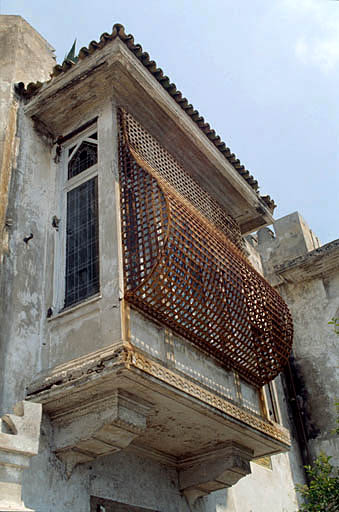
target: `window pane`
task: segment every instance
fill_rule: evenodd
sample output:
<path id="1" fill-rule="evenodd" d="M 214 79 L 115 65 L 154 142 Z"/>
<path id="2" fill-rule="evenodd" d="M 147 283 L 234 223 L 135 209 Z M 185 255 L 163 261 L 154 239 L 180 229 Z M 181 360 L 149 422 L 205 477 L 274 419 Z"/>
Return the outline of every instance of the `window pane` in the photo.
<path id="1" fill-rule="evenodd" d="M 99 261 L 98 238 L 98 222 L 97 177 L 89 180 L 67 193 L 67 223 L 66 246 L 66 284 L 65 307 L 72 305 L 98 292 L 99 290 Z"/>
<path id="2" fill-rule="evenodd" d="M 275 398 L 273 385 L 271 382 L 265 387 L 266 390 L 266 394 L 268 409 L 269 418 L 273 421 L 278 422 L 279 424 L 279 419 L 276 405 L 275 400 Z"/>
<path id="3" fill-rule="evenodd" d="M 71 159 L 68 164 L 68 179 L 72 178 L 97 163 L 97 144 L 84 141 L 80 146 L 74 155 Z M 71 152 L 72 147 L 69 151 Z"/>

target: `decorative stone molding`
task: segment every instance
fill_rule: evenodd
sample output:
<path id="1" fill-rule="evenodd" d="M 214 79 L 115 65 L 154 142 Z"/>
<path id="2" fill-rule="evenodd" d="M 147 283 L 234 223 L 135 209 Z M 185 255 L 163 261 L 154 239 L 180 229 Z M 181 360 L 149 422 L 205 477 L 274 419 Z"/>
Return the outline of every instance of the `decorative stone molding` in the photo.
<path id="1" fill-rule="evenodd" d="M 221 449 L 206 453 L 199 456 L 180 461 L 179 480 L 181 490 L 185 496 L 191 508 L 197 499 L 208 494 L 213 491 L 229 487 L 236 484 L 241 478 L 251 473 L 250 461 L 253 457 L 253 452 L 234 443 L 229 443 L 229 445 Z"/>
<path id="2" fill-rule="evenodd" d="M 125 448 L 139 435 L 146 429 L 147 417 L 152 409 L 152 404 L 119 389 L 115 389 L 114 394 L 102 399 L 93 399 L 82 406 L 65 410 L 55 418 L 55 429 L 54 436 L 55 450 L 58 457 L 65 463 L 68 478 L 76 465 L 91 461 L 100 456 L 110 454 Z"/>
<path id="3" fill-rule="evenodd" d="M 22 500 L 22 471 L 29 467 L 29 458 L 38 454 L 42 408 L 41 404 L 23 401 L 16 404 L 13 410 L 14 414 L 6 414 L 0 420 L 0 512 L 18 512 L 31 511 L 31 509 L 26 508 Z"/>
<path id="4" fill-rule="evenodd" d="M 203 387 L 198 385 L 158 363 L 150 359 L 135 351 L 130 354 L 130 365 L 140 369 L 157 378 L 218 409 L 262 432 L 290 446 L 290 436 L 288 430 L 278 424 L 257 416 L 212 392 L 209 391 Z"/>

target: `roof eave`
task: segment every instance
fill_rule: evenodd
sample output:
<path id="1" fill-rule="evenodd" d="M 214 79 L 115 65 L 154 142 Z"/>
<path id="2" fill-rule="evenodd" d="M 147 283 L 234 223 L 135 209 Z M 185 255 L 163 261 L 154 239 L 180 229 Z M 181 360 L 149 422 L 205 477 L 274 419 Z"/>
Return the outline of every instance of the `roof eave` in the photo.
<path id="1" fill-rule="evenodd" d="M 55 137 L 63 135 L 69 121 L 69 112 L 64 109 L 66 95 L 73 91 L 73 95 L 92 101 L 94 97 L 86 91 L 86 78 L 92 77 L 92 83 L 98 84 L 95 88 L 95 96 L 102 94 L 103 98 L 112 97 L 113 89 L 116 102 L 136 111 L 142 104 L 141 100 L 135 103 L 135 89 L 143 95 L 142 101 L 149 102 L 149 106 L 158 111 L 158 116 L 151 115 L 154 121 L 160 118 L 159 125 L 163 122 L 165 112 L 170 124 L 176 125 L 181 134 L 187 138 L 187 148 L 192 145 L 207 157 L 210 163 L 208 167 L 213 166 L 242 198 L 244 202 L 243 209 L 249 209 L 248 214 L 239 220 L 243 233 L 247 233 L 272 222 L 272 210 L 269 206 L 270 198 L 267 203 L 235 167 L 227 156 L 227 148 L 222 152 L 220 145 L 216 144 L 187 112 L 182 106 L 168 91 L 140 60 L 126 45 L 120 38 L 117 37 L 104 45 L 100 52 L 95 51 L 87 58 L 83 59 L 76 65 L 69 64 L 67 73 L 63 72 L 37 89 L 36 93 L 25 107 L 26 114 L 43 122 Z M 138 120 L 144 123 L 145 118 L 140 107 L 139 115 L 143 118 Z M 155 134 L 154 126 L 145 126 Z M 46 115 L 47 110 L 54 111 L 53 115 Z M 169 143 L 166 139 L 160 143 Z"/>
<path id="2" fill-rule="evenodd" d="M 334 273 L 339 273 L 339 238 L 314 250 L 276 267 L 274 269 L 277 274 L 282 277 L 284 282 L 297 283 L 319 278 L 325 278 Z"/>

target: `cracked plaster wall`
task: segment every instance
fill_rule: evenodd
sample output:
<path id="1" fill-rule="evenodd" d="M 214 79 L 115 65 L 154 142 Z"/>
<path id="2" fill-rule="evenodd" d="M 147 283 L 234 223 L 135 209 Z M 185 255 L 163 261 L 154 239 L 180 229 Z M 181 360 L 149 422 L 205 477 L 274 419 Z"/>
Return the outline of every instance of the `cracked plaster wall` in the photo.
<path id="1" fill-rule="evenodd" d="M 20 289 L 12 286 L 13 276 L 22 270 L 34 269 L 37 264 L 30 255 L 21 270 L 16 265 L 23 264 L 25 260 L 10 259 L 10 254 L 22 240 L 16 239 L 12 236 L 15 230 L 14 223 L 19 221 L 20 213 L 16 211 L 14 203 L 20 204 L 20 192 L 24 179 L 30 179 L 23 176 L 22 163 L 19 154 L 19 147 L 22 142 L 21 138 L 25 134 L 17 132 L 17 119 L 19 105 L 14 93 L 14 83 L 21 81 L 27 82 L 47 79 L 55 62 L 52 47 L 20 16 L 0 15 L 0 66 L 1 70 L 0 85 L 0 285 L 1 295 L 0 312 L 1 328 L 0 349 L 0 409 L 7 413 L 7 403 L 10 409 L 15 401 L 14 397 L 23 398 L 23 392 L 18 392 L 18 384 L 8 371 L 10 367 L 6 363 L 10 353 L 20 354 L 21 346 L 9 348 L 9 343 L 12 338 L 11 334 L 14 330 L 19 334 L 21 329 L 25 330 L 24 338 L 29 339 L 28 334 L 31 328 L 36 333 L 35 322 L 39 322 L 34 313 L 39 302 L 38 293 L 25 295 L 25 288 L 22 281 Z M 23 237 L 27 235 L 27 230 L 38 221 L 36 211 L 32 211 L 32 222 L 23 221 L 21 226 Z M 21 371 L 30 373 L 26 366 L 27 362 L 21 363 L 20 358 L 16 355 L 13 357 L 19 359 L 16 364 Z M 18 318 L 14 315 L 13 304 L 17 309 L 22 302 L 23 307 Z M 7 390 L 7 380 L 11 383 L 16 391 Z M 26 201 L 23 206 L 28 209 L 30 204 Z M 1 401 L 4 401 L 5 410 L 1 406 Z M 22 349 L 26 351 L 31 342 Z M 24 282 L 24 271 L 20 279 Z M 37 141 L 37 151 L 41 142 Z M 44 149 L 41 153 L 43 161 Z M 36 357 L 32 355 L 28 359 Z M 14 318 L 16 322 L 13 326 Z"/>
<path id="2" fill-rule="evenodd" d="M 42 329 L 45 295 L 48 291 L 44 278 L 46 259 L 46 243 L 49 208 L 54 192 L 54 181 L 48 172 L 50 165 L 50 149 L 46 144 L 34 131 L 30 120 L 24 119 L 21 109 L 19 113 L 20 122 L 17 135 L 20 140 L 20 152 L 12 173 L 8 212 L 13 221 L 9 234 L 9 250 L 2 263 L 1 276 L 1 294 L 2 300 L 0 313 L 1 325 L 1 360 L 3 364 L 1 394 L 1 413 L 9 411 L 15 402 L 24 398 L 26 386 L 41 367 L 40 356 L 44 341 Z M 26 244 L 23 239 L 29 236 L 32 232 L 33 238 Z"/>
<path id="3" fill-rule="evenodd" d="M 314 457 L 322 451 L 333 456 L 332 462 L 339 464 L 339 437 L 333 434 L 336 424 L 337 415 L 335 405 L 338 400 L 339 367 L 338 362 L 338 337 L 328 322 L 333 316 L 338 316 L 339 308 L 339 271 L 324 279 L 319 278 L 296 284 L 285 284 L 280 287 L 280 292 L 289 305 L 294 321 L 294 354 L 297 373 L 302 382 L 303 386 L 298 397 L 300 405 L 304 412 L 311 453 Z"/>
<path id="4" fill-rule="evenodd" d="M 15 98 L 13 86 L 16 82 L 23 82 L 27 83 L 38 80 L 42 81 L 47 80 L 55 62 L 52 48 L 24 19 L 19 16 L 0 15 L 0 67 L 1 71 L 0 84 L 0 263 L 2 259 L 2 254 L 7 251 L 7 231 L 5 227 L 6 212 L 8 201 L 8 197 L 12 168 L 15 164 L 16 148 L 18 142 L 16 138 L 16 118 L 18 103 Z"/>

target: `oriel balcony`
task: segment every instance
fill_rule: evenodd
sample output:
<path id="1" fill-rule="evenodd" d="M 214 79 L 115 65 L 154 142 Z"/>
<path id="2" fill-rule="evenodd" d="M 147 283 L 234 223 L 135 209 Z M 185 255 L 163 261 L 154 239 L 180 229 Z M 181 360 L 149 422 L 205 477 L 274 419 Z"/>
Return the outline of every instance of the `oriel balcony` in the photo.
<path id="1" fill-rule="evenodd" d="M 112 339 L 111 344 L 54 366 L 40 375 L 29 388 L 27 399 L 42 404 L 54 427 L 54 450 L 65 463 L 69 475 L 77 465 L 123 449 L 158 460 L 178 469 L 181 489 L 190 502 L 214 490 L 233 485 L 250 471 L 250 461 L 256 458 L 289 450 L 289 431 L 268 419 L 262 386 L 276 377 L 287 361 L 292 344 L 292 325 L 289 311 L 281 298 L 249 263 L 244 252 L 240 230 L 236 222 L 126 110 L 121 109 L 118 114 L 121 250 L 124 290 L 120 303 L 121 339 Z M 71 328 L 75 340 L 76 326 L 82 325 L 77 316 L 96 318 L 101 314 L 94 303 L 84 307 L 85 314 L 76 309 L 74 320 L 66 320 L 72 327 L 54 327 L 55 339 Z"/>
<path id="2" fill-rule="evenodd" d="M 291 317 L 286 305 L 280 296 L 249 263 L 244 255 L 239 228 L 231 217 L 226 215 L 218 204 L 196 184 L 193 180 L 176 162 L 128 113 L 120 111 L 120 158 L 121 210 L 124 259 L 125 298 L 128 302 L 164 324 L 205 352 L 212 355 L 227 368 L 236 370 L 242 377 L 255 386 L 262 386 L 276 377 L 286 364 L 291 350 L 293 330 Z"/>

